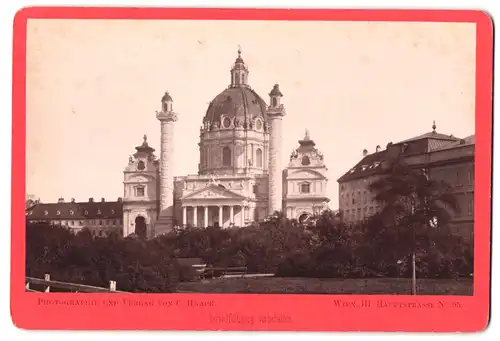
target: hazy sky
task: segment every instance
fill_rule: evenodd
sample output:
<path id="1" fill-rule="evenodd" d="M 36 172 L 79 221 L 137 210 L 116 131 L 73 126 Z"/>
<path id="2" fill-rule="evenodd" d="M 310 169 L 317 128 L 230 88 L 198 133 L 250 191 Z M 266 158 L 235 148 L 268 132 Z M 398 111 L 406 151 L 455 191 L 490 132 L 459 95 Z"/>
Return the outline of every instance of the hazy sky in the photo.
<path id="1" fill-rule="evenodd" d="M 334 209 L 338 206 L 337 179 L 361 158 L 363 148 L 373 153 L 377 144 L 384 148 L 386 144 L 431 131 L 432 121 L 436 121 L 438 132 L 464 137 L 474 133 L 475 63 L 475 23 L 426 23 L 199 21 L 59 20 L 30 19 L 28 23 L 27 54 L 27 193 L 37 195 L 43 202 L 52 202 L 61 197 L 85 201 L 90 197 L 114 200 L 123 195 L 123 169 L 145 133 L 149 142 L 159 152 L 160 125 L 155 116 L 163 93 L 168 90 L 174 99 L 174 110 L 180 114 L 175 127 L 175 175 L 197 174 L 199 129 L 209 101 L 230 84 L 229 70 L 237 55 L 237 47 L 241 45 L 243 58 L 250 69 L 249 84 L 266 102 L 272 85 L 279 82 L 287 115 L 284 119 L 283 160 L 285 166 L 306 127 L 324 155 L 329 171 L 328 191 Z"/>

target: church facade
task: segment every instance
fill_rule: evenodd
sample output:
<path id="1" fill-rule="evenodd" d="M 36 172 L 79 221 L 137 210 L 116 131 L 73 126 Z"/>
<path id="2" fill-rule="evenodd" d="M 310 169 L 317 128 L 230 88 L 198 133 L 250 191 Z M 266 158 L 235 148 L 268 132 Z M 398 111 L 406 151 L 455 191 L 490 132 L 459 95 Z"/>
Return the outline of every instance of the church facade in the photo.
<path id="1" fill-rule="evenodd" d="M 249 71 L 238 50 L 238 56 L 231 69 L 230 85 L 221 91 L 210 103 L 202 121 L 199 133 L 199 161 L 197 173 L 175 177 L 172 172 L 175 153 L 184 152 L 174 146 L 175 123 L 183 116 L 173 111 L 173 98 L 167 93 L 161 98 L 161 109 L 155 113 L 161 128 L 159 159 L 145 136 L 142 144 L 136 147 L 123 172 L 123 197 L 114 202 L 100 201 L 77 202 L 73 199 L 66 203 L 62 197 L 57 203 L 31 205 L 25 214 L 30 221 L 44 221 L 69 228 L 77 232 L 85 228 L 90 229 L 95 236 L 102 236 L 120 229 L 123 236 L 134 234 L 150 237 L 168 232 L 175 226 L 194 226 L 198 227 L 217 226 L 223 227 L 242 226 L 254 221 L 260 221 L 277 211 L 281 211 L 289 218 L 303 221 L 327 208 L 327 169 L 322 155 L 307 131 L 291 154 L 288 165 L 282 166 L 282 125 L 286 118 L 285 106 L 281 103 L 282 94 L 278 85 L 274 85 L 269 93 L 269 104 L 252 89 L 248 82 Z"/>
<path id="2" fill-rule="evenodd" d="M 149 146 L 145 136 L 142 145 L 137 147 L 124 171 L 123 232 L 125 236 L 145 228 L 150 236 L 167 232 L 174 226 L 219 226 L 224 227 L 243 226 L 253 221 L 262 220 L 277 211 L 282 211 L 288 218 L 303 220 L 326 209 L 329 200 L 326 194 L 327 183 L 326 166 L 322 155 L 307 132 L 297 148 L 292 152 L 287 168 L 282 168 L 282 124 L 286 116 L 285 108 L 281 102 L 282 94 L 277 83 L 269 92 L 269 105 L 248 84 L 249 71 L 238 50 L 238 56 L 231 70 L 230 85 L 212 100 L 201 123 L 199 139 L 199 160 L 198 173 L 174 177 L 171 173 L 174 153 L 182 153 L 173 146 L 175 123 L 180 116 L 173 111 L 173 98 L 166 92 L 161 101 L 161 110 L 156 115 L 161 124 L 161 140 L 160 159 L 156 159 L 153 148 Z"/>

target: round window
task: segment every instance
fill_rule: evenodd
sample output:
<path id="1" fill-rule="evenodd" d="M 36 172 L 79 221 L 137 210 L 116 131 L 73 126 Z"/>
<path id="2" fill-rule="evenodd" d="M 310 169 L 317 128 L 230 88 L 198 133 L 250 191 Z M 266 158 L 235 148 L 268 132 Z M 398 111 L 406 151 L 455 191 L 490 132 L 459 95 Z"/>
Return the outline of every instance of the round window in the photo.
<path id="1" fill-rule="evenodd" d="M 256 124 L 256 128 L 257 130 L 261 130 L 262 128 L 262 122 L 261 120 L 257 120 Z"/>
<path id="2" fill-rule="evenodd" d="M 223 126 L 226 128 L 230 127 L 231 123 L 231 119 L 229 117 L 225 117 L 227 118 L 224 118 L 223 122 Z"/>

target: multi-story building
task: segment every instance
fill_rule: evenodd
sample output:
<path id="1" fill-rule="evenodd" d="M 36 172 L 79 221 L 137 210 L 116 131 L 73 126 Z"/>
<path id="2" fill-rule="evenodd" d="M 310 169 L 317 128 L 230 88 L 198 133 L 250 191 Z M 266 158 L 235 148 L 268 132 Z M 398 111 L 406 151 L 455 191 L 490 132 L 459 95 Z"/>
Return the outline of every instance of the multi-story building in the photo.
<path id="1" fill-rule="evenodd" d="M 380 203 L 374 200 L 374 193 L 370 192 L 369 185 L 385 174 L 390 160 L 397 156 L 402 156 L 409 165 L 426 170 L 431 179 L 447 181 L 452 187 L 460 208 L 453 213 L 452 227 L 464 237 L 469 238 L 473 236 L 474 178 L 474 159 L 475 139 L 474 135 L 464 138 L 460 138 L 436 132 L 435 123 L 431 132 L 396 143 L 389 143 L 384 151 L 377 145 L 375 153 L 369 154 L 367 150 L 363 150 L 363 157 L 358 163 L 338 179 L 339 187 L 339 209 L 343 220 L 348 223 L 355 223 L 368 218 L 381 209 Z"/>
<path id="2" fill-rule="evenodd" d="M 44 222 L 56 226 L 66 227 L 76 234 L 85 228 L 90 230 L 94 236 L 105 236 L 112 232 L 121 234 L 123 222 L 123 207 L 121 198 L 114 202 L 106 202 L 104 198 L 99 202 L 95 202 L 91 197 L 88 202 L 77 202 L 73 199 L 69 202 L 65 202 L 64 198 L 60 198 L 57 203 L 37 203 L 26 210 L 26 217 L 29 222 Z"/>

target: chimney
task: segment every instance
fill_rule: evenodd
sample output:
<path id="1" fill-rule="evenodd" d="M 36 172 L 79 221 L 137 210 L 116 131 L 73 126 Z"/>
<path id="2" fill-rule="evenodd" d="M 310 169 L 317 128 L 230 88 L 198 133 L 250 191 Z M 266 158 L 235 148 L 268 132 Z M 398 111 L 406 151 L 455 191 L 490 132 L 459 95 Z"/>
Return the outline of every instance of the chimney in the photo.
<path id="1" fill-rule="evenodd" d="M 58 200 L 58 203 L 64 203 L 64 198 L 60 197 Z"/>
<path id="2" fill-rule="evenodd" d="M 101 202 L 105 202 L 105 198 L 101 198 Z"/>
<path id="3" fill-rule="evenodd" d="M 363 156 L 369 155 L 368 154 L 368 153 L 367 149 L 364 149 L 363 152 Z"/>
<path id="4" fill-rule="evenodd" d="M 89 202 L 92 203 L 94 202 L 94 198 L 90 197 L 92 198 L 89 198 Z"/>
<path id="5" fill-rule="evenodd" d="M 122 197 L 118 197 L 117 201 L 120 202 L 122 202 Z"/>
<path id="6" fill-rule="evenodd" d="M 376 147 L 376 151 L 377 153 L 380 152 L 381 148 L 380 145 L 377 145 Z"/>
<path id="7" fill-rule="evenodd" d="M 71 198 L 71 203 L 75 203 L 75 198 Z"/>

